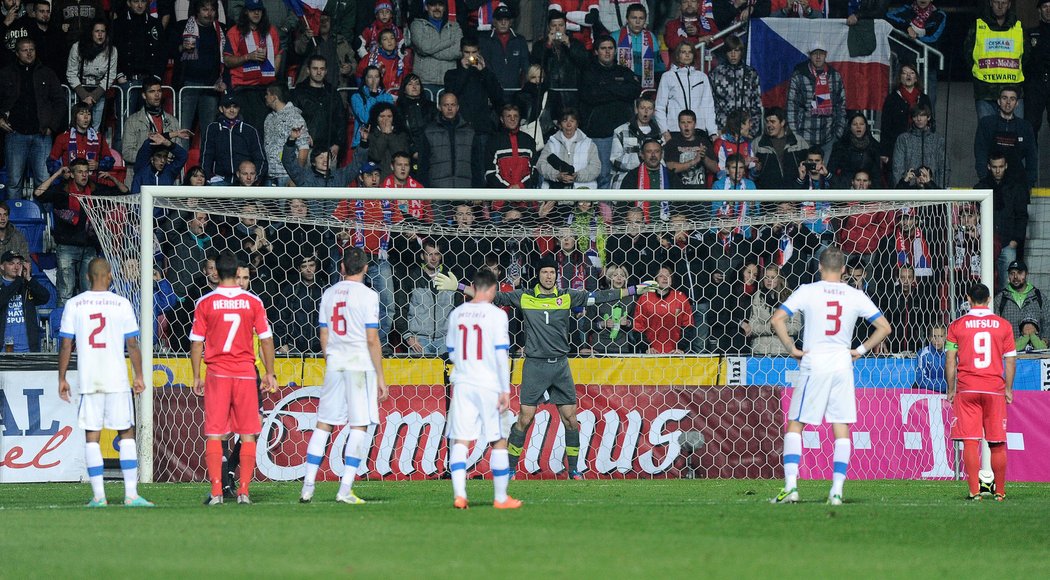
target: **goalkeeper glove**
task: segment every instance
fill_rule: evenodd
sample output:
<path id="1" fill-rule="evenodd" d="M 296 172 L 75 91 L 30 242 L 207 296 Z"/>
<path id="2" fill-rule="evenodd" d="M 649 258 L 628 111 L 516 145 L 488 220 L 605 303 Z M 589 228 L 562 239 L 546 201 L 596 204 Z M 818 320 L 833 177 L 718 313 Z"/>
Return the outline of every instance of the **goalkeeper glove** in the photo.
<path id="1" fill-rule="evenodd" d="M 455 274 L 451 272 L 447 274 L 439 272 L 434 277 L 433 283 L 436 290 L 443 291 L 455 291 L 461 289 Z"/>

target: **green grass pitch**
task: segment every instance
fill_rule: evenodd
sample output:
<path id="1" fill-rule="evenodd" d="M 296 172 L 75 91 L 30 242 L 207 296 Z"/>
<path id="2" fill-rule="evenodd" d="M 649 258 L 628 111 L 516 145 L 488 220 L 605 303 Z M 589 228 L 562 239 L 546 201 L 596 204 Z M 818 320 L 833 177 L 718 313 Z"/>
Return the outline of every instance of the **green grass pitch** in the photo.
<path id="1" fill-rule="evenodd" d="M 837 508 L 824 505 L 828 482 L 801 481 L 802 504 L 777 506 L 767 504 L 780 482 L 735 480 L 662 480 L 514 481 L 510 491 L 526 505 L 518 511 L 494 511 L 490 481 L 468 482 L 473 507 L 465 512 L 452 509 L 449 481 L 383 482 L 361 481 L 354 488 L 370 504 L 352 507 L 334 503 L 335 483 L 320 483 L 312 505 L 297 504 L 299 483 L 263 483 L 252 486 L 253 506 L 202 507 L 204 484 L 142 485 L 142 495 L 157 503 L 156 509 L 126 509 L 116 504 L 99 511 L 80 507 L 91 495 L 88 484 L 0 485 L 0 578 L 138 577 L 171 578 L 467 577 L 533 578 L 579 576 L 599 578 L 720 577 L 745 578 L 785 577 L 890 578 L 1046 578 L 1050 555 L 1050 484 L 1011 483 L 1008 502 L 966 503 L 962 482 L 847 481 L 847 504 Z M 122 485 L 106 484 L 111 502 L 122 495 Z"/>

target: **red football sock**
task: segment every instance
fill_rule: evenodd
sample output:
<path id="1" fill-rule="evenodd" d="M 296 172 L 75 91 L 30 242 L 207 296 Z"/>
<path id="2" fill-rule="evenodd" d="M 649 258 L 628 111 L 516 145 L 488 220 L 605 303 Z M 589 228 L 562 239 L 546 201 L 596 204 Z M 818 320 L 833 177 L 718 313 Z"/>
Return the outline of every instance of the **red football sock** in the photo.
<path id="1" fill-rule="evenodd" d="M 245 495 L 249 494 L 249 484 L 254 474 L 256 461 L 256 441 L 246 441 L 242 440 L 239 456 L 240 460 L 239 487 L 238 494 Z"/>
<path id="2" fill-rule="evenodd" d="M 217 439 L 207 439 L 205 457 L 208 477 L 211 484 L 211 496 L 222 495 L 222 466 L 223 452 L 222 441 Z"/>
<path id="3" fill-rule="evenodd" d="M 996 493 L 1005 495 L 1005 485 L 1007 461 L 1007 453 L 1006 444 L 994 444 L 990 445 L 991 457 L 991 463 L 995 479 Z"/>
<path id="4" fill-rule="evenodd" d="M 963 440 L 963 460 L 968 482 L 970 495 L 977 495 L 980 491 L 979 472 L 981 463 L 980 460 L 980 442 L 976 440 Z"/>

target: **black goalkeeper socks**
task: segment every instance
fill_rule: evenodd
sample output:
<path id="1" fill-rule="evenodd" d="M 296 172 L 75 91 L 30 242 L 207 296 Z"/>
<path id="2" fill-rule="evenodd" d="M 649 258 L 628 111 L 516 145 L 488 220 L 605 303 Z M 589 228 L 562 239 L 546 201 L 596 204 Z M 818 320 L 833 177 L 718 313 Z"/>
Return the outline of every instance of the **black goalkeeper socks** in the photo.
<path id="1" fill-rule="evenodd" d="M 579 429 L 573 429 L 565 428 L 566 456 L 568 464 L 568 468 L 570 472 L 578 472 L 578 465 L 580 441 L 580 433 Z"/>
<path id="2" fill-rule="evenodd" d="M 511 472 L 515 471 L 519 459 L 523 451 L 526 433 L 520 430 L 516 422 L 511 428 L 510 435 L 508 439 L 508 449 Z"/>

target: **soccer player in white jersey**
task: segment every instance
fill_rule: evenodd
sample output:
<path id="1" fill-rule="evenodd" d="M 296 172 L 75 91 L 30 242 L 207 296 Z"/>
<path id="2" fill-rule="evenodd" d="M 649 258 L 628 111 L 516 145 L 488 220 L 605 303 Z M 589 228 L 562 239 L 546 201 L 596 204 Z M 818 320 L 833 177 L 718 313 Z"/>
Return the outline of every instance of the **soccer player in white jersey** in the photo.
<path id="1" fill-rule="evenodd" d="M 317 422 L 307 447 L 307 468 L 300 499 L 300 503 L 309 503 L 313 497 L 317 472 L 323 460 L 328 439 L 335 425 L 347 425 L 350 430 L 345 447 L 344 462 L 345 468 L 335 501 L 348 504 L 362 504 L 366 502 L 354 494 L 352 487 L 360 464 L 367 454 L 367 428 L 379 422 L 378 403 L 386 399 L 388 392 L 383 373 L 381 344 L 379 338 L 379 295 L 363 283 L 367 271 L 369 258 L 362 248 L 350 247 L 345 250 L 340 265 L 342 280 L 326 290 L 322 296 L 319 309 L 320 343 L 326 358 L 326 370 L 318 407 Z"/>
<path id="2" fill-rule="evenodd" d="M 108 506 L 103 484 L 103 461 L 100 444 L 100 432 L 104 427 L 120 432 L 119 459 L 125 485 L 124 505 L 128 507 L 153 507 L 152 503 L 139 496 L 137 490 L 137 455 L 134 424 L 133 395 L 143 392 L 142 363 L 138 340 L 139 329 L 131 303 L 126 299 L 109 291 L 112 280 L 111 266 L 104 258 L 93 258 L 89 264 L 88 273 L 91 289 L 76 296 L 68 301 L 63 312 L 59 334 L 62 340 L 59 356 L 59 396 L 66 401 L 70 401 L 71 386 L 66 376 L 75 339 L 78 358 L 77 382 L 80 395 L 78 422 L 86 437 L 86 465 L 94 497 L 85 507 L 98 508 Z M 125 358 L 125 344 L 135 379 L 129 384 Z"/>
<path id="3" fill-rule="evenodd" d="M 805 425 L 816 425 L 824 421 L 831 423 L 834 436 L 834 471 L 828 503 L 840 506 L 851 452 L 850 425 L 856 421 L 856 404 L 852 362 L 879 345 L 891 332 L 891 325 L 866 294 L 842 281 L 845 268 L 845 258 L 840 248 L 833 246 L 826 249 L 820 256 L 821 281 L 800 286 L 774 313 L 771 323 L 778 337 L 792 356 L 800 360 L 800 372 L 794 387 L 788 416 L 789 424 L 784 439 L 784 489 L 773 499 L 772 503 L 794 503 L 798 501 L 797 481 L 802 450 L 802 433 Z M 787 331 L 787 320 L 796 312 L 804 313 L 803 349 L 799 350 Z M 853 350 L 851 344 L 855 325 L 859 317 L 864 319 L 875 328 L 866 341 Z"/>
<path id="4" fill-rule="evenodd" d="M 483 268 L 473 276 L 474 297 L 471 301 L 458 307 L 450 314 L 446 342 L 449 359 L 455 366 L 450 378 L 453 385 L 452 401 L 449 412 L 450 431 L 449 436 L 453 443 L 450 459 L 455 509 L 469 509 L 466 491 L 466 477 L 468 446 L 479 440 L 492 446 L 490 460 L 495 494 L 493 506 L 498 509 L 513 509 L 521 507 L 522 502 L 506 494 L 510 475 L 507 439 L 501 424 L 501 413 L 509 408 L 510 379 L 508 350 L 509 346 L 508 319 L 505 312 L 491 303 L 499 289 L 495 274 Z"/>

